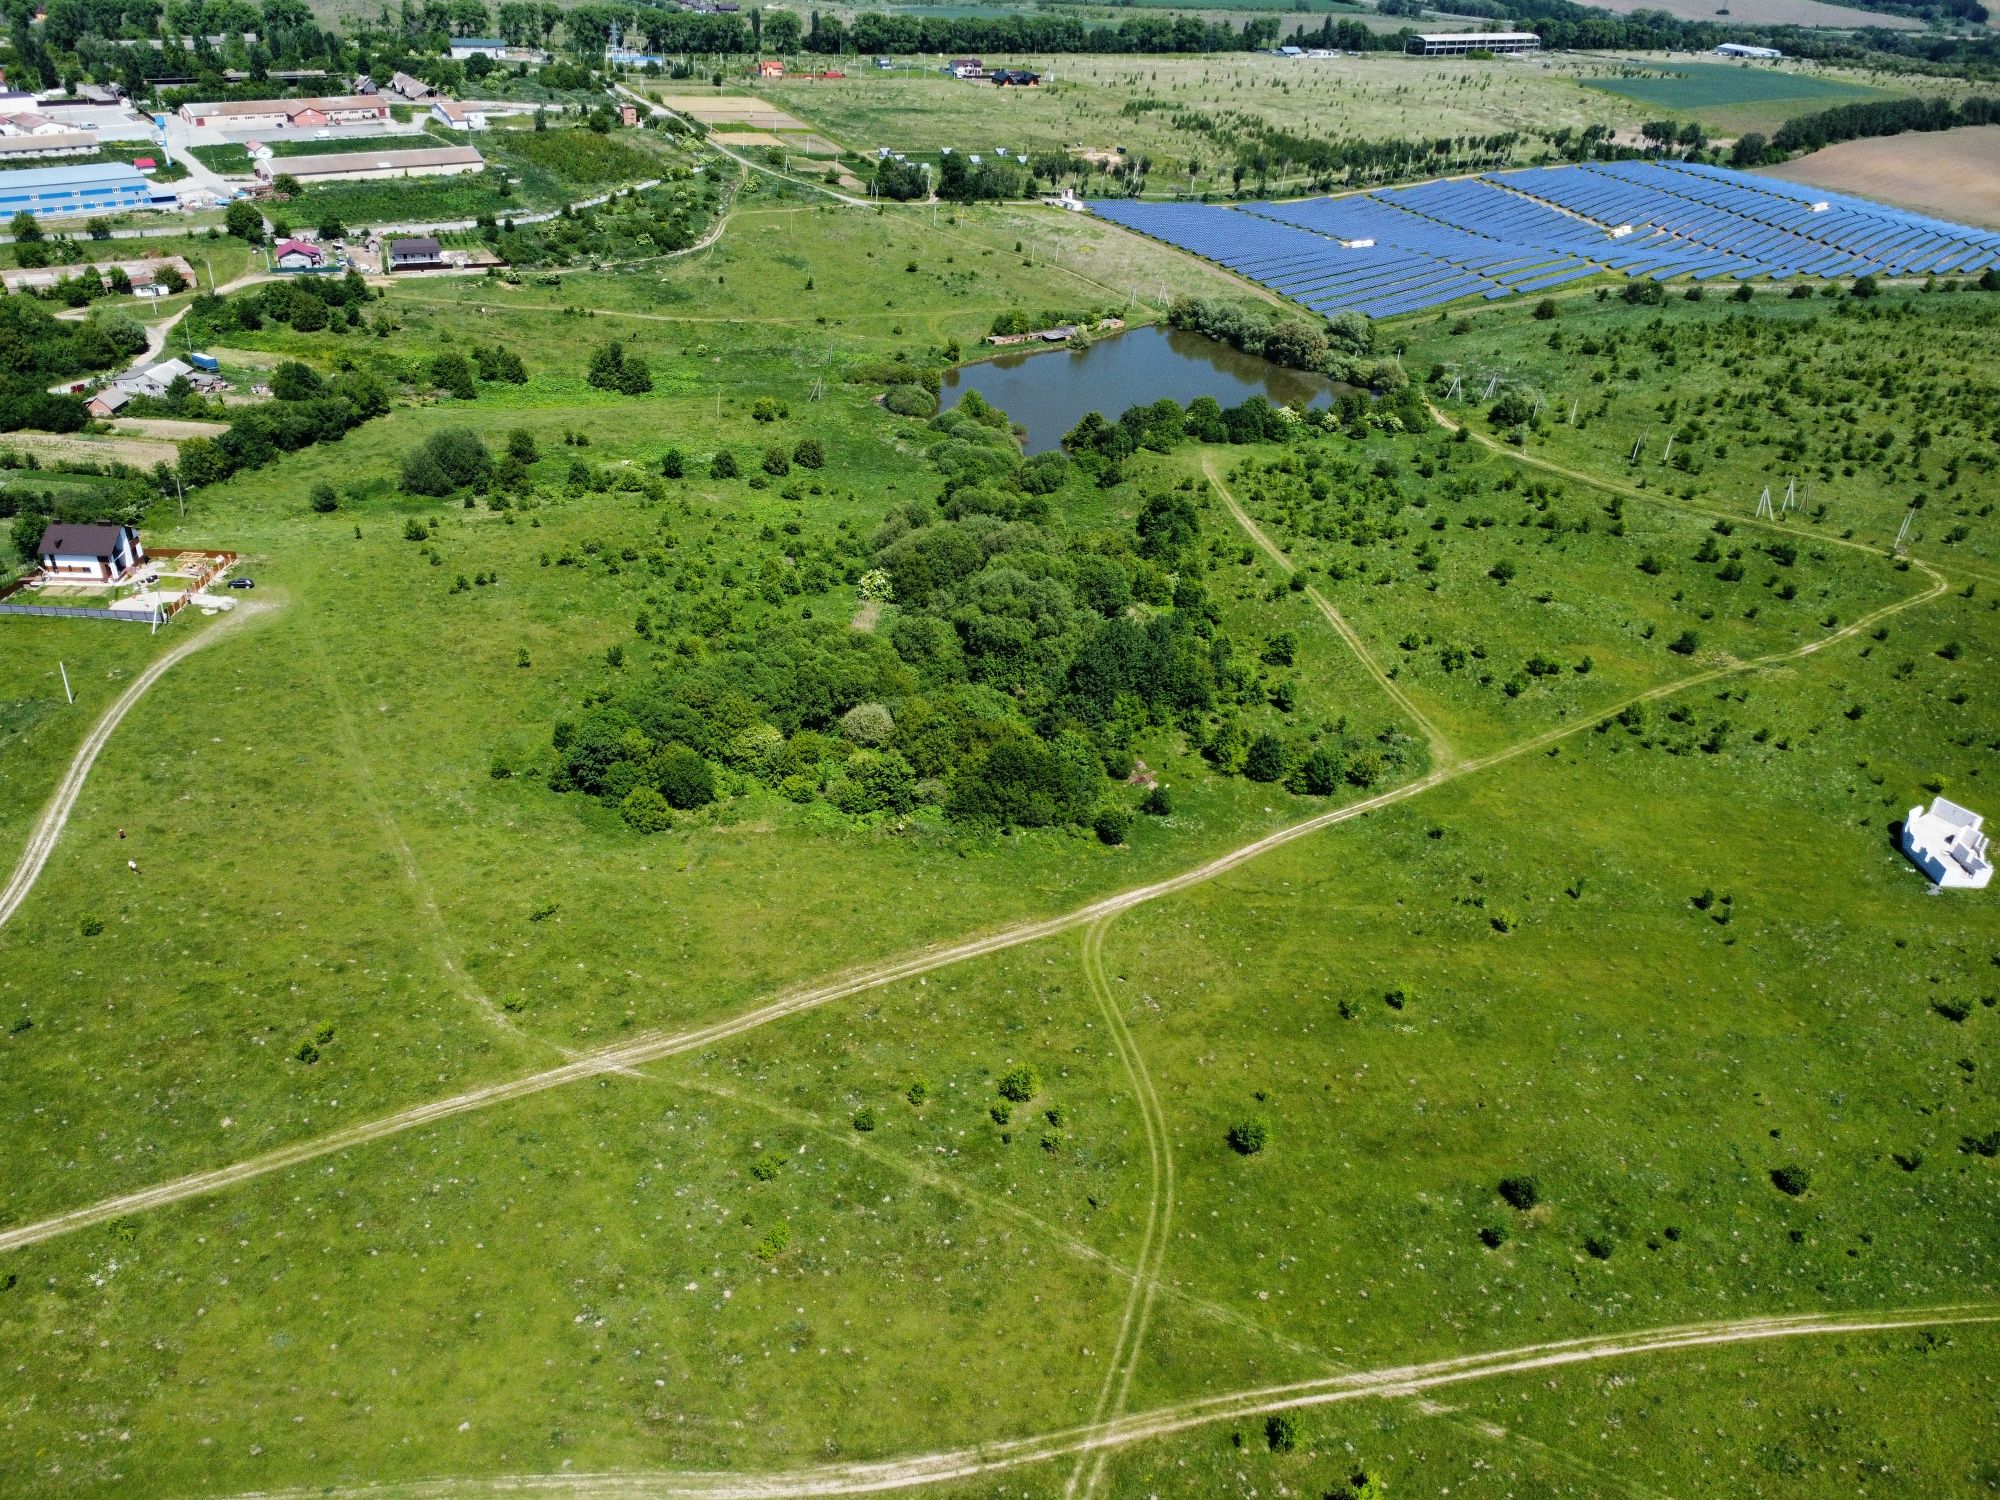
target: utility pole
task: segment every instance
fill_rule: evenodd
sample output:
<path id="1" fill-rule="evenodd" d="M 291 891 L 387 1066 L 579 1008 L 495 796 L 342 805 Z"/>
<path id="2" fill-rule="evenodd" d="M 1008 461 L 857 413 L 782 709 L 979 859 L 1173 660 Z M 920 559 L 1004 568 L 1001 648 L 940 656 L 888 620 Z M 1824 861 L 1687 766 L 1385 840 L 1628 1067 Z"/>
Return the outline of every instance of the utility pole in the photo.
<path id="1" fill-rule="evenodd" d="M 61 675 L 65 691 L 67 702 L 73 705 L 74 701 L 74 695 L 67 678 L 66 667 L 59 659 L 59 671 Z"/>

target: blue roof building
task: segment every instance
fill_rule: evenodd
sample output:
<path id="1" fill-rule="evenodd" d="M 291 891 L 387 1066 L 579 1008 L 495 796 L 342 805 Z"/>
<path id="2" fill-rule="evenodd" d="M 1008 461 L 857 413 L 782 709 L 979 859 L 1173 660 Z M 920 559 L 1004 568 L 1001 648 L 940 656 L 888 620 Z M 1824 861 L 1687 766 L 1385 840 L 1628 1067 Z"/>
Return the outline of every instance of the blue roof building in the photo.
<path id="1" fill-rule="evenodd" d="M 108 212 L 176 206 L 178 199 L 170 188 L 153 184 L 128 163 L 80 163 L 68 165 L 0 172 L 0 219 L 25 210 L 41 216 Z"/>

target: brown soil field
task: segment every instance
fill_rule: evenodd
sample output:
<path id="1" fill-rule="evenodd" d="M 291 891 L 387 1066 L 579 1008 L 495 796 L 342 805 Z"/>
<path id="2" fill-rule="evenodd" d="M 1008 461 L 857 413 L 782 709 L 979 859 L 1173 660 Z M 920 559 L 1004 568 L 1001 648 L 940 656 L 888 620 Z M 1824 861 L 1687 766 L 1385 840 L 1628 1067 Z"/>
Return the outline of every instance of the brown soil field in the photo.
<path id="1" fill-rule="evenodd" d="M 196 420 L 133 418 L 120 418 L 109 424 L 113 432 L 136 437 L 175 440 L 197 437 L 215 437 L 228 430 L 227 423 Z"/>
<path id="2" fill-rule="evenodd" d="M 2000 124 L 1842 142 L 1779 166 L 1758 169 L 1761 173 L 1877 201 L 1982 228 L 2000 228 Z"/>
<path id="3" fill-rule="evenodd" d="M 76 436 L 28 432 L 16 432 L 5 435 L 5 446 L 16 450 L 34 453 L 42 459 L 64 459 L 91 462 L 121 462 L 143 470 L 160 463 L 173 464 L 178 461 L 178 449 L 173 443 L 127 438 Z"/>

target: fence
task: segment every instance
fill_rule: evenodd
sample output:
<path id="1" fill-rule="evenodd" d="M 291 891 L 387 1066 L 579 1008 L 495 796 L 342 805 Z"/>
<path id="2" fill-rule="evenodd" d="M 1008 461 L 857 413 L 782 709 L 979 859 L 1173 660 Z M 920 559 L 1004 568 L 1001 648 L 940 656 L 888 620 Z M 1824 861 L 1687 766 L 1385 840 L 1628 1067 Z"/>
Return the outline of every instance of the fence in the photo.
<path id="1" fill-rule="evenodd" d="M 188 573 L 194 581 L 174 598 L 145 611 L 121 610 L 105 607 L 15 603 L 11 599 L 31 582 L 33 578 L 18 580 L 0 591 L 0 614 L 97 619 L 147 624 L 156 628 L 169 622 L 218 576 L 239 559 L 234 552 L 187 549 L 149 552 L 147 562 L 169 565 L 176 571 Z"/>
<path id="2" fill-rule="evenodd" d="M 0 614 L 95 619 L 156 625 L 171 617 L 157 606 L 147 613 L 83 606 L 37 605 L 0 602 Z"/>

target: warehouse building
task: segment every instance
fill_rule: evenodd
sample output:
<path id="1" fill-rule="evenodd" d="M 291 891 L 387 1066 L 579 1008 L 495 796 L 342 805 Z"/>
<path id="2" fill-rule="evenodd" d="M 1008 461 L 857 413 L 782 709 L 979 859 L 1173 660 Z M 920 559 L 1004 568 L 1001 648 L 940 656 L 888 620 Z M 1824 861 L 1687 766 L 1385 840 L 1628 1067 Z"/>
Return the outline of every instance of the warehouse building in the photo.
<path id="1" fill-rule="evenodd" d="M 0 219 L 25 210 L 43 216 L 175 207 L 178 200 L 170 188 L 156 186 L 130 165 L 123 163 L 80 163 L 0 172 Z"/>
<path id="2" fill-rule="evenodd" d="M 1475 52 L 1486 52 L 1496 54 L 1519 54 L 1540 51 L 1541 38 L 1533 32 L 1493 32 L 1489 33 L 1447 33 L 1417 34 L 1412 37 L 1407 50 L 1412 53 L 1427 56 L 1463 55 Z"/>
<path id="3" fill-rule="evenodd" d="M 361 151 L 260 159 L 255 165 L 258 178 L 269 183 L 279 176 L 291 176 L 304 186 L 327 182 L 455 175 L 476 172 L 485 167 L 483 156 L 472 147 L 438 147 L 375 152 Z"/>
<path id="4" fill-rule="evenodd" d="M 95 155 L 99 148 L 99 138 L 95 133 L 82 131 L 66 131 L 56 134 L 0 136 L 0 159 L 10 159 L 86 155 Z"/>
<path id="5" fill-rule="evenodd" d="M 380 98 L 358 95 L 336 97 L 215 102 L 190 102 L 182 106 L 179 113 L 188 124 L 228 130 L 311 128 L 385 120 L 390 116 L 390 105 Z"/>

